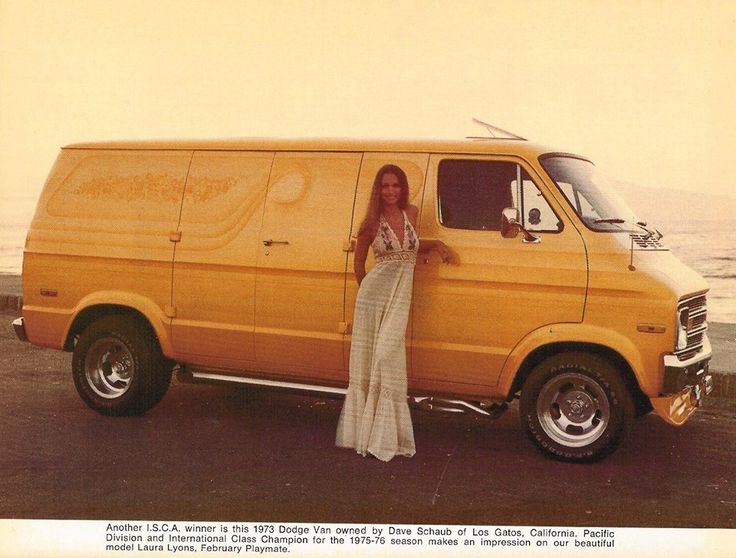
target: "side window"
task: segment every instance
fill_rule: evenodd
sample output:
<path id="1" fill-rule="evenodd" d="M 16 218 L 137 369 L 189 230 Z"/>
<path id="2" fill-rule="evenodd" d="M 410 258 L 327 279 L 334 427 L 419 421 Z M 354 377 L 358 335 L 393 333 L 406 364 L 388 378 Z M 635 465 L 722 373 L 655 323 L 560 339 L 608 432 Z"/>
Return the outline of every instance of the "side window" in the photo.
<path id="1" fill-rule="evenodd" d="M 513 205 L 511 186 L 517 175 L 515 164 L 510 162 L 450 159 L 440 161 L 438 172 L 438 193 L 440 222 L 446 227 L 459 229 L 500 231 L 502 210 Z"/>
<path id="2" fill-rule="evenodd" d="M 530 231 L 539 232 L 558 232 L 562 230 L 562 224 L 538 188 L 529 176 L 525 169 L 520 167 L 521 188 L 518 187 L 518 181 L 514 180 L 512 187 L 514 206 L 519 209 L 522 226 Z"/>
<path id="3" fill-rule="evenodd" d="M 462 229 L 500 231 L 502 210 L 509 207 L 518 208 L 523 226 L 531 231 L 542 232 L 559 232 L 562 228 L 562 224 L 537 187 L 523 168 L 517 164 L 509 161 L 494 161 L 447 159 L 440 162 L 438 170 L 438 193 L 440 221 L 444 227 Z"/>

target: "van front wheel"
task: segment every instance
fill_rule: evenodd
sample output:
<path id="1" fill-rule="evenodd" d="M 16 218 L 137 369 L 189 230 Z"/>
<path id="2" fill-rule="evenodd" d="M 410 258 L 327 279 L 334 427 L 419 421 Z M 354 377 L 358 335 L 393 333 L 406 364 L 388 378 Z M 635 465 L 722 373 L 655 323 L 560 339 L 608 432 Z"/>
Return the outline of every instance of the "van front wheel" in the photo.
<path id="1" fill-rule="evenodd" d="M 544 452 L 558 459 L 569 461 L 592 461 L 600 459 L 614 450 L 629 432 L 634 422 L 635 411 L 632 395 L 616 370 L 607 359 L 593 354 L 569 352 L 550 357 L 535 367 L 523 386 L 520 401 L 520 412 L 523 426 L 534 443 Z"/>
<path id="2" fill-rule="evenodd" d="M 75 346 L 72 361 L 72 372 L 75 386 L 80 396 L 89 407 L 103 414 L 121 416 L 143 414 L 161 400 L 168 388 L 171 376 L 171 367 L 161 353 L 156 337 L 147 326 L 123 315 L 110 315 L 95 321 L 82 332 Z"/>

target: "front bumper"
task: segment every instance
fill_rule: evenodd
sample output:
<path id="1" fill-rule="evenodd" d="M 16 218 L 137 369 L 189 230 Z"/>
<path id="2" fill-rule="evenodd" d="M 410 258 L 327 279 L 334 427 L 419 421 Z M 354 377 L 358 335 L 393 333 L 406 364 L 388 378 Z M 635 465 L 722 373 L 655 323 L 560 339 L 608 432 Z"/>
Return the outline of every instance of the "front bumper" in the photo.
<path id="1" fill-rule="evenodd" d="M 21 317 L 13 321 L 12 323 L 16 336 L 22 341 L 27 342 L 28 338 L 25 330 L 24 319 Z"/>
<path id="2" fill-rule="evenodd" d="M 667 422 L 674 425 L 681 425 L 689 418 L 702 403 L 703 397 L 711 393 L 713 388 L 713 381 L 708 369 L 712 354 L 711 344 L 705 335 L 702 351 L 685 361 L 681 361 L 674 355 L 664 355 L 664 373 L 663 396 L 650 399 L 656 413 Z"/>

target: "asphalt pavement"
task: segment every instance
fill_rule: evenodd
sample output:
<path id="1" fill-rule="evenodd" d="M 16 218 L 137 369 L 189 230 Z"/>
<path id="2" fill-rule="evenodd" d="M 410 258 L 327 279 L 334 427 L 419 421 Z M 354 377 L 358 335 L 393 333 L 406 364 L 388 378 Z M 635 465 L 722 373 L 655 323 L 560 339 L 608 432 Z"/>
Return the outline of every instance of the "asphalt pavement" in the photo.
<path id="1" fill-rule="evenodd" d="M 514 406 L 496 422 L 476 416 L 412 411 L 418 454 L 385 463 L 333 446 L 341 400 L 235 387 L 182 384 L 175 380 L 161 403 L 142 417 L 114 418 L 102 416 L 88 409 L 77 395 L 70 375 L 70 355 L 36 347 L 16 340 L 9 325 L 15 313 L 0 313 L 0 378 L 4 384 L 0 404 L 0 472 L 0 518 L 320 522 L 562 526 L 735 528 L 736 524 L 736 405 L 732 399 L 712 398 L 682 427 L 671 427 L 652 414 L 641 418 L 618 450 L 602 462 L 584 465 L 557 462 L 544 456 L 525 438 Z"/>

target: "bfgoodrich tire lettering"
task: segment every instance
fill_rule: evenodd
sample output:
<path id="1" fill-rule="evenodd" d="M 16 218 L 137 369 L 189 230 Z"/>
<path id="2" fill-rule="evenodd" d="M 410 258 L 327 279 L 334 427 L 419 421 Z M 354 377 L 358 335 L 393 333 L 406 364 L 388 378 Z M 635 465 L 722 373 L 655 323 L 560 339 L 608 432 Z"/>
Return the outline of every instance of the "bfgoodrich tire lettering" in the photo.
<path id="1" fill-rule="evenodd" d="M 111 315 L 95 321 L 83 331 L 74 349 L 72 361 L 72 373 L 76 389 L 83 400 L 91 408 L 105 415 L 141 415 L 159 402 L 168 388 L 171 376 L 171 365 L 162 355 L 156 337 L 146 325 L 127 316 Z"/>
<path id="2" fill-rule="evenodd" d="M 520 401 L 520 413 L 522 424 L 531 440 L 545 453 L 555 458 L 568 461 L 594 461 L 606 456 L 616 448 L 629 432 L 634 421 L 635 411 L 632 395 L 617 371 L 607 359 L 598 355 L 579 352 L 569 352 L 550 357 L 535 367 L 523 386 Z"/>

